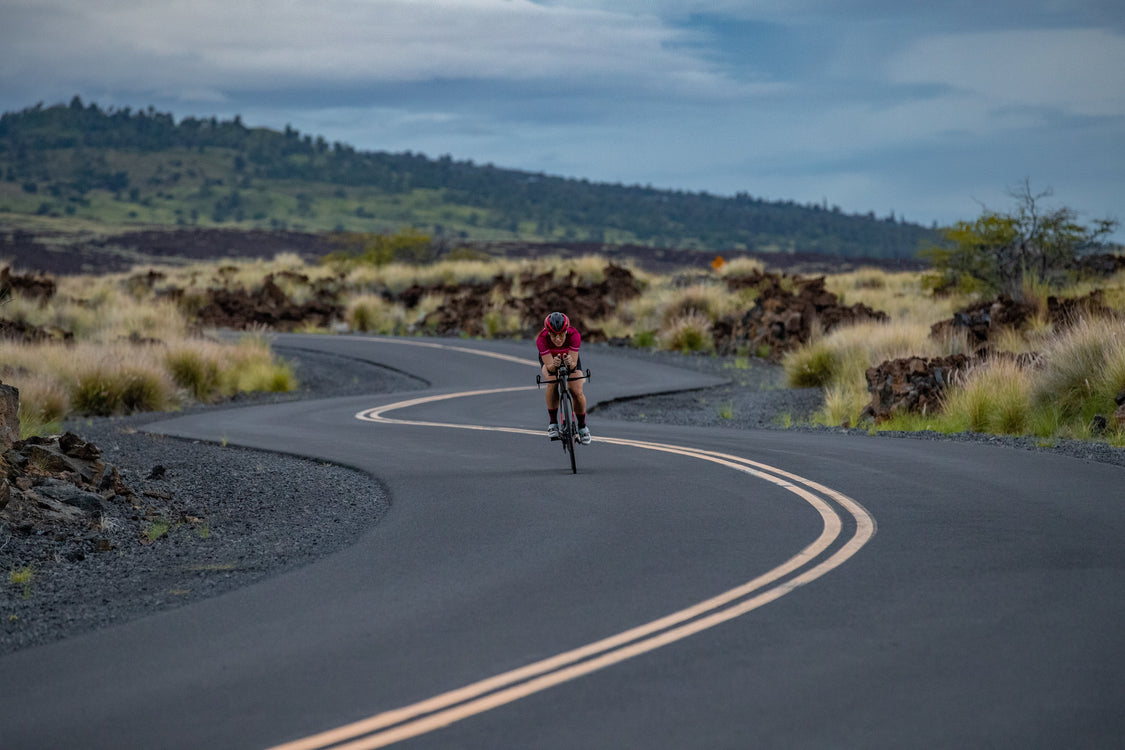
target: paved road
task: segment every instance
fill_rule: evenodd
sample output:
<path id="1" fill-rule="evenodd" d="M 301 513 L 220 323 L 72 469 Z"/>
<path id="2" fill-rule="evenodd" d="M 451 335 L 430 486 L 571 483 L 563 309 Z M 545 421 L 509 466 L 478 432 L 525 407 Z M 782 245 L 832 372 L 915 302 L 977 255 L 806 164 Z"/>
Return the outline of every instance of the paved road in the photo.
<path id="1" fill-rule="evenodd" d="M 289 337 L 286 342 L 376 361 L 427 379 L 425 391 L 224 410 L 159 423 L 154 431 L 328 458 L 371 472 L 389 489 L 393 508 L 357 545 L 304 568 L 194 605 L 1 658 L 0 748 L 156 748 L 375 747 L 396 740 L 410 748 L 1121 747 L 1125 732 L 1125 475 L 1122 468 L 973 444 L 592 422 L 597 443 L 579 449 L 579 475 L 571 475 L 561 450 L 540 436 L 544 421 L 541 393 L 517 390 L 392 405 L 465 391 L 527 387 L 535 379 L 525 344 L 439 341 L 403 343 L 353 337 Z M 707 385 L 706 376 L 600 355 L 589 391 L 594 399 Z"/>

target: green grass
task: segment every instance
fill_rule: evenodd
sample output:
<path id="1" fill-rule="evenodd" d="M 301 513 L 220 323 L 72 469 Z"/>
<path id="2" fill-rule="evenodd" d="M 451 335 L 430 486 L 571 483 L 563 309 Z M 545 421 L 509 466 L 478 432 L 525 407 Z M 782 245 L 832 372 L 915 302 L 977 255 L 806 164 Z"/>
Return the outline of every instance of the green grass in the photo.
<path id="1" fill-rule="evenodd" d="M 831 347 L 823 338 L 800 348 L 786 357 L 783 363 L 791 386 L 799 388 L 814 387 L 825 387 L 832 383 L 839 377 L 841 369 L 841 352 Z"/>
<path id="2" fill-rule="evenodd" d="M 529 220 L 513 223 L 493 210 L 451 202 L 446 190 L 419 189 L 390 193 L 375 187 L 252 177 L 234 171 L 235 150 L 209 147 L 203 153 L 189 149 L 171 149 L 159 152 L 104 150 L 107 171 L 128 171 L 130 187 L 116 194 L 99 188 L 80 195 L 50 195 L 50 179 L 31 180 L 43 186 L 35 194 L 23 191 L 24 178 L 14 182 L 0 180 L 0 212 L 32 217 L 43 210 L 46 216 L 64 220 L 83 220 L 114 227 L 158 225 L 208 227 L 285 229 L 313 232 L 343 231 L 385 233 L 412 226 L 431 231 L 439 227 L 445 236 L 469 236 L 481 240 L 535 239 L 546 240 L 594 240 L 587 230 L 561 225 L 546 229 Z M 75 168 L 75 152 L 69 148 L 43 152 L 38 172 L 66 183 Z M 608 241 L 628 243 L 638 241 L 631 232 L 616 232 Z M 7 173 L 8 162 L 0 156 L 0 176 Z"/>
<path id="3" fill-rule="evenodd" d="M 1125 337 L 1120 320 L 1083 320 L 1077 325 L 1053 338 L 1045 352 L 1046 365 L 1036 379 L 1033 398 L 1038 407 L 1056 409 L 1062 421 L 1075 421 L 1088 424 L 1096 414 L 1109 415 L 1115 410 L 1115 395 L 1125 390 Z"/>
<path id="4" fill-rule="evenodd" d="M 142 411 L 157 411 L 169 408 L 175 403 L 174 393 L 168 380 L 163 372 L 124 365 L 115 366 L 102 363 L 95 363 L 77 371 L 70 395 L 71 408 L 79 414 L 101 416 Z"/>
<path id="5" fill-rule="evenodd" d="M 35 576 L 35 568 L 28 566 L 27 567 L 15 568 L 11 569 L 9 575 L 10 584 L 22 587 L 22 597 L 26 599 L 30 598 L 32 589 L 32 582 Z"/>
<path id="6" fill-rule="evenodd" d="M 714 342 L 711 336 L 711 323 L 703 313 L 697 312 L 692 312 L 676 319 L 665 328 L 656 338 L 657 346 L 661 349 L 686 353 L 708 352 L 714 349 Z"/>
<path id="7" fill-rule="evenodd" d="M 171 530 L 171 523 L 165 519 L 157 519 L 150 522 L 144 530 L 144 536 L 146 543 L 152 543 L 166 535 Z"/>
<path id="8" fill-rule="evenodd" d="M 166 365 L 177 385 L 187 390 L 194 399 L 203 403 L 210 403 L 222 396 L 222 387 L 223 373 L 219 363 L 205 356 L 201 351 L 189 348 L 169 351 L 165 359 Z"/>
<path id="9" fill-rule="evenodd" d="M 297 380 L 289 364 L 282 362 L 256 362 L 248 365 L 235 373 L 235 390 L 239 392 L 269 392 L 274 393 L 289 392 L 295 390 L 297 386 Z"/>

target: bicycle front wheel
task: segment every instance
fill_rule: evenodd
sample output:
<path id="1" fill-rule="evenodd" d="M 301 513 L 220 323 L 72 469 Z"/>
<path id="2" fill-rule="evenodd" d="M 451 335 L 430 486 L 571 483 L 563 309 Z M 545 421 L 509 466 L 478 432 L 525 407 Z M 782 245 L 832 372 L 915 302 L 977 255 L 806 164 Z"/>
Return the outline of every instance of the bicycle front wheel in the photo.
<path id="1" fill-rule="evenodd" d="M 577 428 L 574 416 L 571 393 L 567 392 L 561 396 L 559 413 L 560 423 L 560 437 L 562 438 L 563 446 L 569 457 L 572 473 L 576 473 L 576 461 L 574 443 L 577 436 Z"/>

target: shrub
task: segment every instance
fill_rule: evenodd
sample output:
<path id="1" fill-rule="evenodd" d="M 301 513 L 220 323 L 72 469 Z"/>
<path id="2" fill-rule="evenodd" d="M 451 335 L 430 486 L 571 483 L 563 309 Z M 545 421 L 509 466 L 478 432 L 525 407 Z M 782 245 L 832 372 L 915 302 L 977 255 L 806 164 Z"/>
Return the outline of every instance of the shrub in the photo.
<path id="1" fill-rule="evenodd" d="M 368 332 L 374 330 L 374 321 L 375 315 L 370 305 L 363 302 L 355 302 L 349 307 L 347 315 L 349 324 L 353 330 L 361 332 Z"/>
<path id="2" fill-rule="evenodd" d="M 855 325 L 841 327 L 786 354 L 782 361 L 791 386 L 799 387 L 824 387 L 830 384 L 851 380 L 865 383 L 864 374 L 867 368 L 888 360 L 910 356 L 939 356 L 962 351 L 967 343 L 961 338 L 938 341 L 929 339 L 929 325 L 908 322 L 892 323 L 863 322 Z"/>
<path id="3" fill-rule="evenodd" d="M 175 403 L 174 390 L 165 372 L 155 368 L 137 368 L 124 370 L 121 374 L 122 379 L 120 400 L 122 408 L 128 413 L 140 411 L 160 411 L 168 408 Z"/>
<path id="4" fill-rule="evenodd" d="M 106 367 L 96 365 L 87 368 L 77 374 L 71 389 L 70 398 L 72 406 L 78 414 L 98 416 L 106 416 L 115 413 L 120 405 L 120 395 L 119 384 Z"/>
<path id="5" fill-rule="evenodd" d="M 1044 352 L 1045 366 L 1036 379 L 1033 397 L 1037 407 L 1052 406 L 1057 409 L 1062 419 L 1089 422 L 1095 414 L 1114 410 L 1114 396 L 1125 389 L 1125 335 L 1120 321 L 1109 319 L 1083 320 L 1055 335 L 1048 343 Z"/>
<path id="6" fill-rule="evenodd" d="M 171 351 L 165 357 L 165 363 L 173 379 L 178 386 L 187 390 L 195 400 L 206 403 L 216 400 L 222 395 L 222 376 L 219 362 L 211 357 L 206 357 L 198 348 L 182 347 Z"/>
<path id="7" fill-rule="evenodd" d="M 1028 181 L 1009 193 L 1016 202 L 1016 209 L 1006 214 L 987 209 L 973 222 L 960 221 L 943 231 L 945 244 L 926 249 L 923 253 L 931 261 L 934 271 L 929 280 L 930 288 L 938 290 L 956 286 L 975 285 L 987 293 L 1006 292 L 1014 296 L 1019 294 L 1026 278 L 1031 275 L 1038 283 L 1055 284 L 1080 249 L 1097 244 L 1102 238 L 1112 234 L 1118 225 L 1115 220 L 1101 219 L 1088 226 L 1078 224 L 1078 211 L 1068 207 L 1049 209 L 1041 202 L 1051 194 L 1049 190 L 1034 194 Z"/>
<path id="8" fill-rule="evenodd" d="M 236 377 L 235 386 L 235 391 L 258 392 L 289 392 L 295 390 L 297 386 L 297 380 L 290 366 L 284 363 L 266 362 L 256 362 L 239 370 Z"/>
<path id="9" fill-rule="evenodd" d="M 743 256 L 726 261 L 718 270 L 719 276 L 723 278 L 732 278 L 749 277 L 765 271 L 765 265 L 762 261 L 755 258 Z"/>
<path id="10" fill-rule="evenodd" d="M 82 365 L 74 374 L 74 380 L 70 390 L 70 403 L 76 412 L 83 415 L 104 416 L 125 412 L 163 410 L 174 404 L 173 386 L 164 372 L 145 362 L 136 362 L 126 365 L 98 361 Z"/>
<path id="11" fill-rule="evenodd" d="M 961 430 L 999 434 L 1025 434 L 1030 428 L 1032 377 L 1028 372 L 1014 363 L 1006 360 L 994 360 L 986 365 L 972 369 L 960 387 L 949 388 L 943 401 L 942 418 L 950 431 Z"/>
<path id="12" fill-rule="evenodd" d="M 866 388 L 858 388 L 853 380 L 849 383 L 843 382 L 831 384 L 825 390 L 823 409 L 814 416 L 814 422 L 831 426 L 846 424 L 857 425 L 863 406 L 868 402 Z"/>
<path id="13" fill-rule="evenodd" d="M 783 366 L 792 387 L 827 387 L 839 376 L 839 350 L 832 347 L 823 339 L 819 339 L 792 352 L 783 358 Z"/>
<path id="14" fill-rule="evenodd" d="M 674 321 L 657 335 L 657 344 L 661 349 L 678 351 L 685 353 L 709 351 L 713 348 L 714 344 L 711 334 L 711 322 L 707 317 L 699 313 L 691 313 Z"/>
<path id="15" fill-rule="evenodd" d="M 357 331 L 385 334 L 406 333 L 405 317 L 406 313 L 403 307 L 387 301 L 378 295 L 365 294 L 357 296 L 349 302 L 345 316 L 351 328 Z"/>
<path id="16" fill-rule="evenodd" d="M 706 286 L 697 284 L 674 291 L 663 307 L 661 314 L 661 324 L 670 327 L 686 317 L 693 316 L 703 317 L 712 322 L 716 319 L 721 297 L 724 292 L 720 287 Z"/>
<path id="17" fill-rule="evenodd" d="M 287 392 L 297 389 L 298 382 L 289 364 L 283 361 L 275 360 L 265 339 L 254 336 L 244 336 L 237 345 L 228 351 L 229 365 L 224 372 L 224 392 L 231 395 L 238 392 Z"/>
<path id="18" fill-rule="evenodd" d="M 482 321 L 485 338 L 494 338 L 518 334 L 520 330 L 520 320 L 518 312 L 509 308 L 495 307 L 484 314 Z"/>
<path id="19" fill-rule="evenodd" d="M 21 381 L 19 388 L 20 392 L 19 415 L 21 438 L 37 435 L 47 434 L 59 431 L 62 419 L 70 412 L 70 402 L 66 389 L 57 379 L 45 374 L 40 374 Z"/>

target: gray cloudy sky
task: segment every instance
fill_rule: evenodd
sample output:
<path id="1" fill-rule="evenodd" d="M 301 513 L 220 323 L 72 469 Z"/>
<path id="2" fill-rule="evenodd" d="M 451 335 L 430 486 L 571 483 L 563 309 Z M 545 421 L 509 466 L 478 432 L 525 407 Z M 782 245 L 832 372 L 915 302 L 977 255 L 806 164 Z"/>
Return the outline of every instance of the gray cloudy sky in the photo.
<path id="1" fill-rule="evenodd" d="M 1108 215 L 1125 221 L 1125 4 L 1117 0 L 974 0 L 917 4 L 890 0 L 327 0 L 0 0 L 0 109 L 66 102 L 75 94 L 106 107 L 155 107 L 180 117 L 241 114 L 248 125 L 280 129 L 287 125 L 367 150 L 413 151 L 591 180 L 835 204 L 850 212 L 890 213 L 926 224 L 975 218 L 983 204 L 1003 211 L 1013 206 L 1005 190 L 1029 178 L 1034 189 L 1054 189 L 1050 203 L 1073 206 L 1088 220 Z"/>

